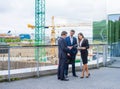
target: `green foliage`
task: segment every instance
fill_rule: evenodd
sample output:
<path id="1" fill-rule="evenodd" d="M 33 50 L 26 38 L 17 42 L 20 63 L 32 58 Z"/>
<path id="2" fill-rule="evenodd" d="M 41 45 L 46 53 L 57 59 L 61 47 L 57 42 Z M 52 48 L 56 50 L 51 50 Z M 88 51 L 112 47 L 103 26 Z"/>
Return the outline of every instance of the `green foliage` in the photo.
<path id="1" fill-rule="evenodd" d="M 0 77 L 0 82 L 4 81 L 3 80 L 3 77 L 1 75 Z"/>
<path id="2" fill-rule="evenodd" d="M 0 38 L 0 42 L 4 42 L 5 40 L 5 38 Z"/>
<path id="3" fill-rule="evenodd" d="M 0 82 L 8 81 L 8 79 L 3 79 L 2 75 L 1 77 L 0 75 Z M 20 80 L 20 78 L 12 78 L 9 80 L 14 81 Z"/>
<path id="4" fill-rule="evenodd" d="M 18 38 L 14 39 L 10 38 L 6 38 L 5 41 L 6 43 L 13 42 L 19 42 L 22 41 Z"/>
<path id="5" fill-rule="evenodd" d="M 0 79 L 4 77 L 0 76 Z"/>
<path id="6" fill-rule="evenodd" d="M 103 21 L 94 21 L 93 24 L 93 40 L 95 40 L 102 41 L 102 42 L 107 40 L 107 31 L 106 20 L 101 20 Z"/>
<path id="7" fill-rule="evenodd" d="M 82 61 L 80 59 L 76 59 L 75 62 L 76 63 L 78 63 Z"/>
<path id="8" fill-rule="evenodd" d="M 109 28 L 108 33 L 108 43 L 114 43 L 120 41 L 120 21 L 114 21 L 114 22 L 109 20 L 108 23 L 108 30 Z"/>
<path id="9" fill-rule="evenodd" d="M 14 41 L 18 42 L 22 41 L 18 38 Z"/>
<path id="10" fill-rule="evenodd" d="M 20 78 L 12 78 L 9 80 L 13 81 L 20 80 Z"/>

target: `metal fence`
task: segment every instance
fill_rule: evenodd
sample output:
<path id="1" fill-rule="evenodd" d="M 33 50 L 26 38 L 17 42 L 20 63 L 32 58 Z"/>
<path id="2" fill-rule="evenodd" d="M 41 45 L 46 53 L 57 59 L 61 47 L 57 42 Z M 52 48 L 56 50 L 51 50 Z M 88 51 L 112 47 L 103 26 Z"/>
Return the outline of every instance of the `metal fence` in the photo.
<path id="1" fill-rule="evenodd" d="M 58 46 L 56 45 L 53 46 L 49 45 L 44 45 L 46 46 L 30 47 L 10 47 L 8 46 L 4 47 L 0 47 L 0 76 L 2 76 L 6 75 L 8 80 L 10 81 L 12 77 L 12 75 L 16 74 L 27 73 L 35 72 L 38 78 L 41 72 L 39 71 L 43 71 L 45 70 L 50 69 L 48 70 L 57 69 L 58 61 Z M 96 64 L 97 65 L 96 68 L 99 68 L 99 63 L 103 63 L 103 64 L 105 67 L 108 60 L 108 54 L 109 56 L 107 49 L 108 51 L 108 45 L 104 44 L 91 44 L 89 49 L 89 53 L 88 60 L 89 60 L 88 65 Z M 80 54 L 79 50 L 78 53 L 76 57 L 76 66 L 80 67 L 80 68 L 82 67 L 82 63 L 80 55 Z M 40 52 L 36 52 L 37 49 L 40 49 L 43 48 L 45 49 L 45 51 L 42 57 L 39 56 Z M 38 55 L 37 56 L 37 57 L 34 56 Z M 37 53 L 39 54 L 36 54 Z"/>
<path id="2" fill-rule="evenodd" d="M 113 57 L 120 57 L 120 42 L 116 42 L 111 44 L 110 43 L 109 48 L 110 56 Z"/>

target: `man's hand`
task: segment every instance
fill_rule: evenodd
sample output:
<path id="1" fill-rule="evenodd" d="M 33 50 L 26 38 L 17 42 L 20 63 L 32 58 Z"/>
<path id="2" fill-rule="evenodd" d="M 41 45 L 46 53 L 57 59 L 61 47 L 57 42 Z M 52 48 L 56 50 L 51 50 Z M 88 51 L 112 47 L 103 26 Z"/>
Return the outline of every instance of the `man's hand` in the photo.
<path id="1" fill-rule="evenodd" d="M 67 47 L 71 50 L 73 47 L 74 46 L 69 46 Z"/>
<path id="2" fill-rule="evenodd" d="M 68 52 L 67 55 L 67 56 L 71 56 Z"/>

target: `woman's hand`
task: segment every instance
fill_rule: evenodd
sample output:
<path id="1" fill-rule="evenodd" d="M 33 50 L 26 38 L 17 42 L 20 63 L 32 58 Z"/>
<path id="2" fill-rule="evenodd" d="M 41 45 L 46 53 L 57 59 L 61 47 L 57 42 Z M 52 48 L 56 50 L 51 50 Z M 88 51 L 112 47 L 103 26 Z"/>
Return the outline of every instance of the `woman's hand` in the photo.
<path id="1" fill-rule="evenodd" d="M 85 50 L 87 48 L 85 47 L 79 47 L 76 49 L 81 50 Z"/>
<path id="2" fill-rule="evenodd" d="M 87 48 L 85 47 L 81 47 L 82 50 L 85 50 Z"/>

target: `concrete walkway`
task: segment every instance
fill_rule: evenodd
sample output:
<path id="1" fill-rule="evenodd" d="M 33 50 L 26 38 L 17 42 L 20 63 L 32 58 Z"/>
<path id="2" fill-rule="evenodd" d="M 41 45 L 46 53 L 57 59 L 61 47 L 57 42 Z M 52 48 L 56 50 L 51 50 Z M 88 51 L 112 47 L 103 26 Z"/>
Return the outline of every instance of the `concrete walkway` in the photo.
<path id="1" fill-rule="evenodd" d="M 0 83 L 0 89 L 120 89 L 120 68 L 114 68 L 102 67 L 104 68 L 90 70 L 91 76 L 91 77 L 87 79 L 88 78 L 80 79 L 80 77 L 76 78 L 74 78 L 70 73 L 69 76 L 70 81 L 63 81 L 57 80 L 57 79 L 56 75 L 51 76 L 47 76 L 38 78 L 34 78 L 22 80 L 10 82 L 11 83 L 7 82 Z M 81 71 L 76 74 L 80 76 Z"/>

